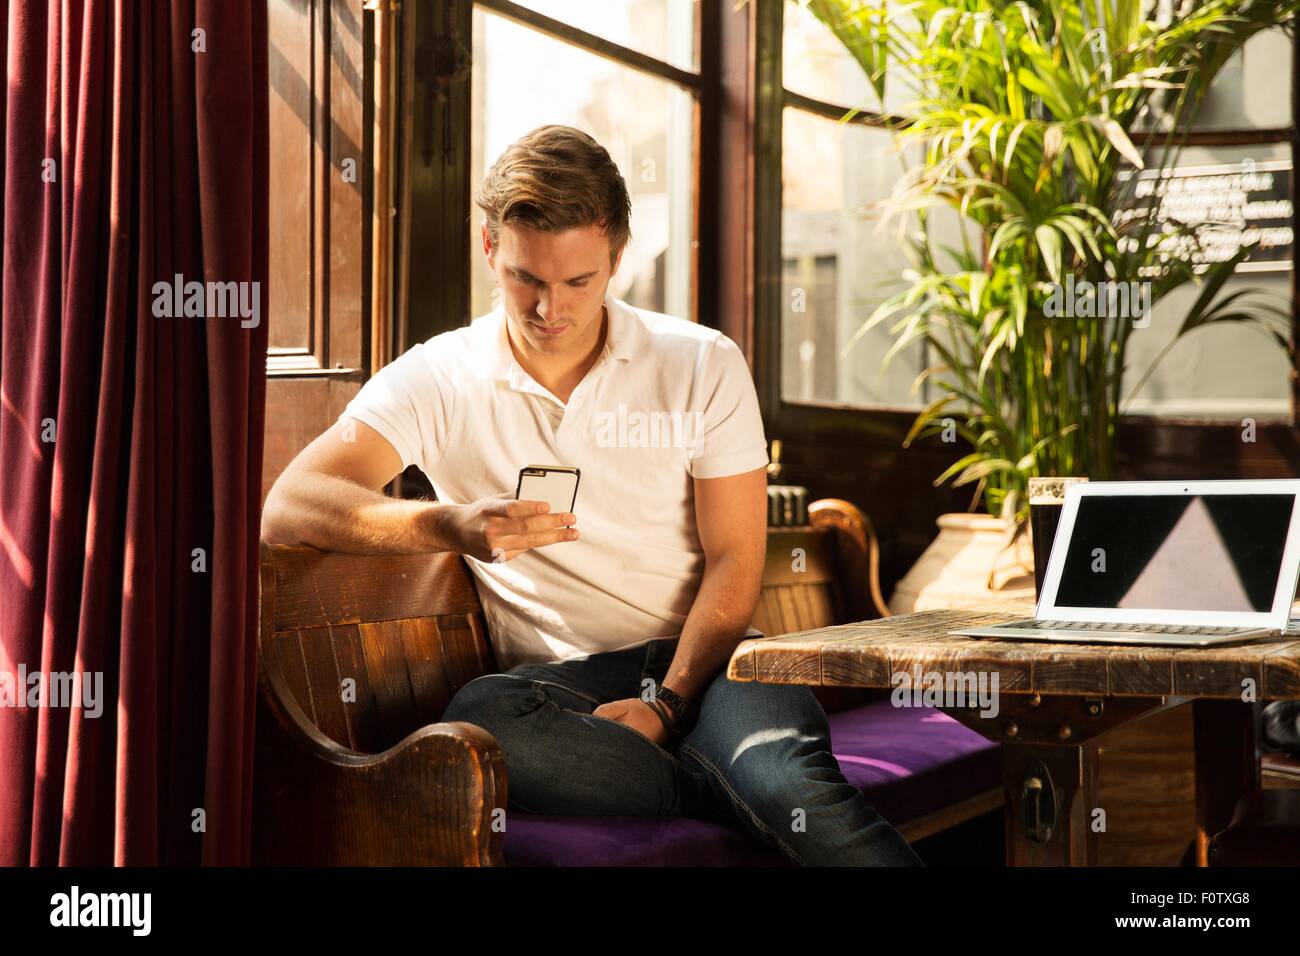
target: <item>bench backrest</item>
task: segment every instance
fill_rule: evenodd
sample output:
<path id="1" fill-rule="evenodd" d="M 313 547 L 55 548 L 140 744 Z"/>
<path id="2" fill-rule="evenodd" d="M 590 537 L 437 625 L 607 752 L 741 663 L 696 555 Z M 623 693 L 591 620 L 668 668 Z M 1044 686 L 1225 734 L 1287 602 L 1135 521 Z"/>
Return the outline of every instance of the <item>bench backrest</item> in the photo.
<path id="1" fill-rule="evenodd" d="M 454 693 L 470 679 L 496 670 L 478 595 L 463 557 L 453 553 L 388 556 L 347 555 L 294 547 L 262 546 L 263 625 L 260 639 L 261 667 L 276 668 L 308 720 L 336 742 L 363 753 L 379 752 L 425 724 L 437 722 Z"/>
<path id="2" fill-rule="evenodd" d="M 381 752 L 421 726 L 438 721 L 453 694 L 470 679 L 497 670 L 475 584 L 462 556 L 448 553 L 393 556 L 346 555 L 296 547 L 262 546 L 262 625 L 259 640 L 261 668 L 279 673 L 282 682 L 261 681 L 263 689 L 285 686 L 305 718 L 337 743 L 363 753 Z M 770 529 L 762 595 L 753 625 L 769 635 L 876 617 L 886 612 L 875 582 L 875 538 L 865 518 L 849 503 L 829 498 L 810 505 L 810 527 Z"/>

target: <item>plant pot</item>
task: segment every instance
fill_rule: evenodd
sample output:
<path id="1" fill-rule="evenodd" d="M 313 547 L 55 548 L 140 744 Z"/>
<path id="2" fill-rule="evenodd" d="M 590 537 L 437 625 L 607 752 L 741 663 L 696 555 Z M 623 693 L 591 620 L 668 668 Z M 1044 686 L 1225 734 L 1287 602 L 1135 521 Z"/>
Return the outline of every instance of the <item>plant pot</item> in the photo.
<path id="1" fill-rule="evenodd" d="M 1004 546 L 1010 526 L 1005 519 L 981 514 L 949 513 L 937 518 L 939 534 L 914 565 L 898 583 L 888 603 L 893 613 L 960 607 L 1003 600 L 1034 600 L 1033 554 L 1028 534 L 1022 534 L 1009 549 Z"/>

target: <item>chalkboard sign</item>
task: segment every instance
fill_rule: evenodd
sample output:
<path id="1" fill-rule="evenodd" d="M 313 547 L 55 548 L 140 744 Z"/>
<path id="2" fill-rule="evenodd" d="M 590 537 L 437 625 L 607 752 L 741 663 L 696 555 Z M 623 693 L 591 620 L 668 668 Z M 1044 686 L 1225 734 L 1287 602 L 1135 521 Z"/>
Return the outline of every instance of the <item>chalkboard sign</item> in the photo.
<path id="1" fill-rule="evenodd" d="M 1164 245 L 1170 255 L 1204 268 L 1206 264 L 1231 258 L 1243 244 L 1257 243 L 1246 259 L 1236 267 L 1238 272 L 1285 271 L 1293 268 L 1293 212 L 1292 167 L 1291 160 L 1247 161 L 1237 164 L 1177 167 L 1158 190 L 1155 171 L 1139 170 L 1137 184 L 1130 183 L 1134 170 L 1119 173 L 1120 189 L 1127 189 L 1128 203 L 1115 214 L 1115 225 L 1121 234 L 1121 251 L 1133 251 L 1138 239 L 1124 235 L 1123 225 L 1148 214 L 1158 202 L 1157 231 L 1170 232 L 1177 221 L 1194 230 L 1201 244 L 1200 251 L 1188 237 L 1169 238 Z"/>

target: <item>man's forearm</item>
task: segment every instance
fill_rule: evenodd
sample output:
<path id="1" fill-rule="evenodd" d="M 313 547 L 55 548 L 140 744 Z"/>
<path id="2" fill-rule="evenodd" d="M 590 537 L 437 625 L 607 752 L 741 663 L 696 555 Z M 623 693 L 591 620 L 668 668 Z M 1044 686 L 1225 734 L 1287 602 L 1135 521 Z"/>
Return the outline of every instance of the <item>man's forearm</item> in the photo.
<path id="1" fill-rule="evenodd" d="M 715 676 L 724 668 L 749 627 L 759 596 L 758 577 L 753 567 L 738 557 L 727 556 L 706 565 L 699 591 L 685 622 L 675 655 L 664 681 L 665 685 L 688 699 L 698 700 Z"/>
<path id="2" fill-rule="evenodd" d="M 447 534 L 447 505 L 435 502 L 394 499 L 342 478 L 313 472 L 284 476 L 268 496 L 263 515 L 262 538 L 273 543 L 304 544 L 326 550 L 356 553 L 416 553 L 455 550 Z"/>

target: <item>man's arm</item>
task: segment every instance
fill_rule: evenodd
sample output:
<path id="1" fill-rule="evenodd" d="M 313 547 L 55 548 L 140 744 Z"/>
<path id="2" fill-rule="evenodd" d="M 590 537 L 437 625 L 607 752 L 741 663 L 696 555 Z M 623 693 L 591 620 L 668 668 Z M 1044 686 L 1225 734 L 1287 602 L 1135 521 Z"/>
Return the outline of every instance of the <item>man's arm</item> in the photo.
<path id="1" fill-rule="evenodd" d="M 389 498 L 380 492 L 401 470 L 401 457 L 387 439 L 363 422 L 342 418 L 304 449 L 280 475 L 268 495 L 263 511 L 262 539 L 269 542 L 307 544 L 321 549 L 357 553 L 409 553 L 454 551 L 484 560 L 508 560 L 530 548 L 577 538 L 577 530 L 565 527 L 577 521 L 572 514 L 546 514 L 546 503 L 512 500 L 502 495 L 465 505 Z"/>
<path id="2" fill-rule="evenodd" d="M 766 551 L 766 466 L 743 474 L 711 479 L 693 478 L 697 527 L 705 557 L 705 567 L 699 591 L 686 620 L 664 685 L 694 704 L 698 702 L 717 673 L 722 670 L 749 627 L 759 598 Z M 624 722 L 659 744 L 667 741 L 667 732 L 653 710 L 638 699 L 611 702 L 595 709 L 593 714 Z"/>
<path id="3" fill-rule="evenodd" d="M 693 479 L 697 528 L 705 556 L 705 567 L 700 588 L 685 622 L 673 661 L 663 683 L 692 702 L 698 701 L 715 676 L 723 669 L 750 626 L 760 595 L 766 553 L 767 479 L 765 466 L 746 473 L 721 478 Z"/>
<path id="4" fill-rule="evenodd" d="M 299 453 L 277 479 L 267 497 L 263 510 L 262 539 L 270 542 L 304 544 L 328 550 L 358 553 L 406 553 L 449 550 L 438 519 L 442 506 L 434 502 L 393 500 L 380 492 L 401 470 L 401 459 L 391 444 L 372 428 L 358 421 L 340 419 Z"/>

